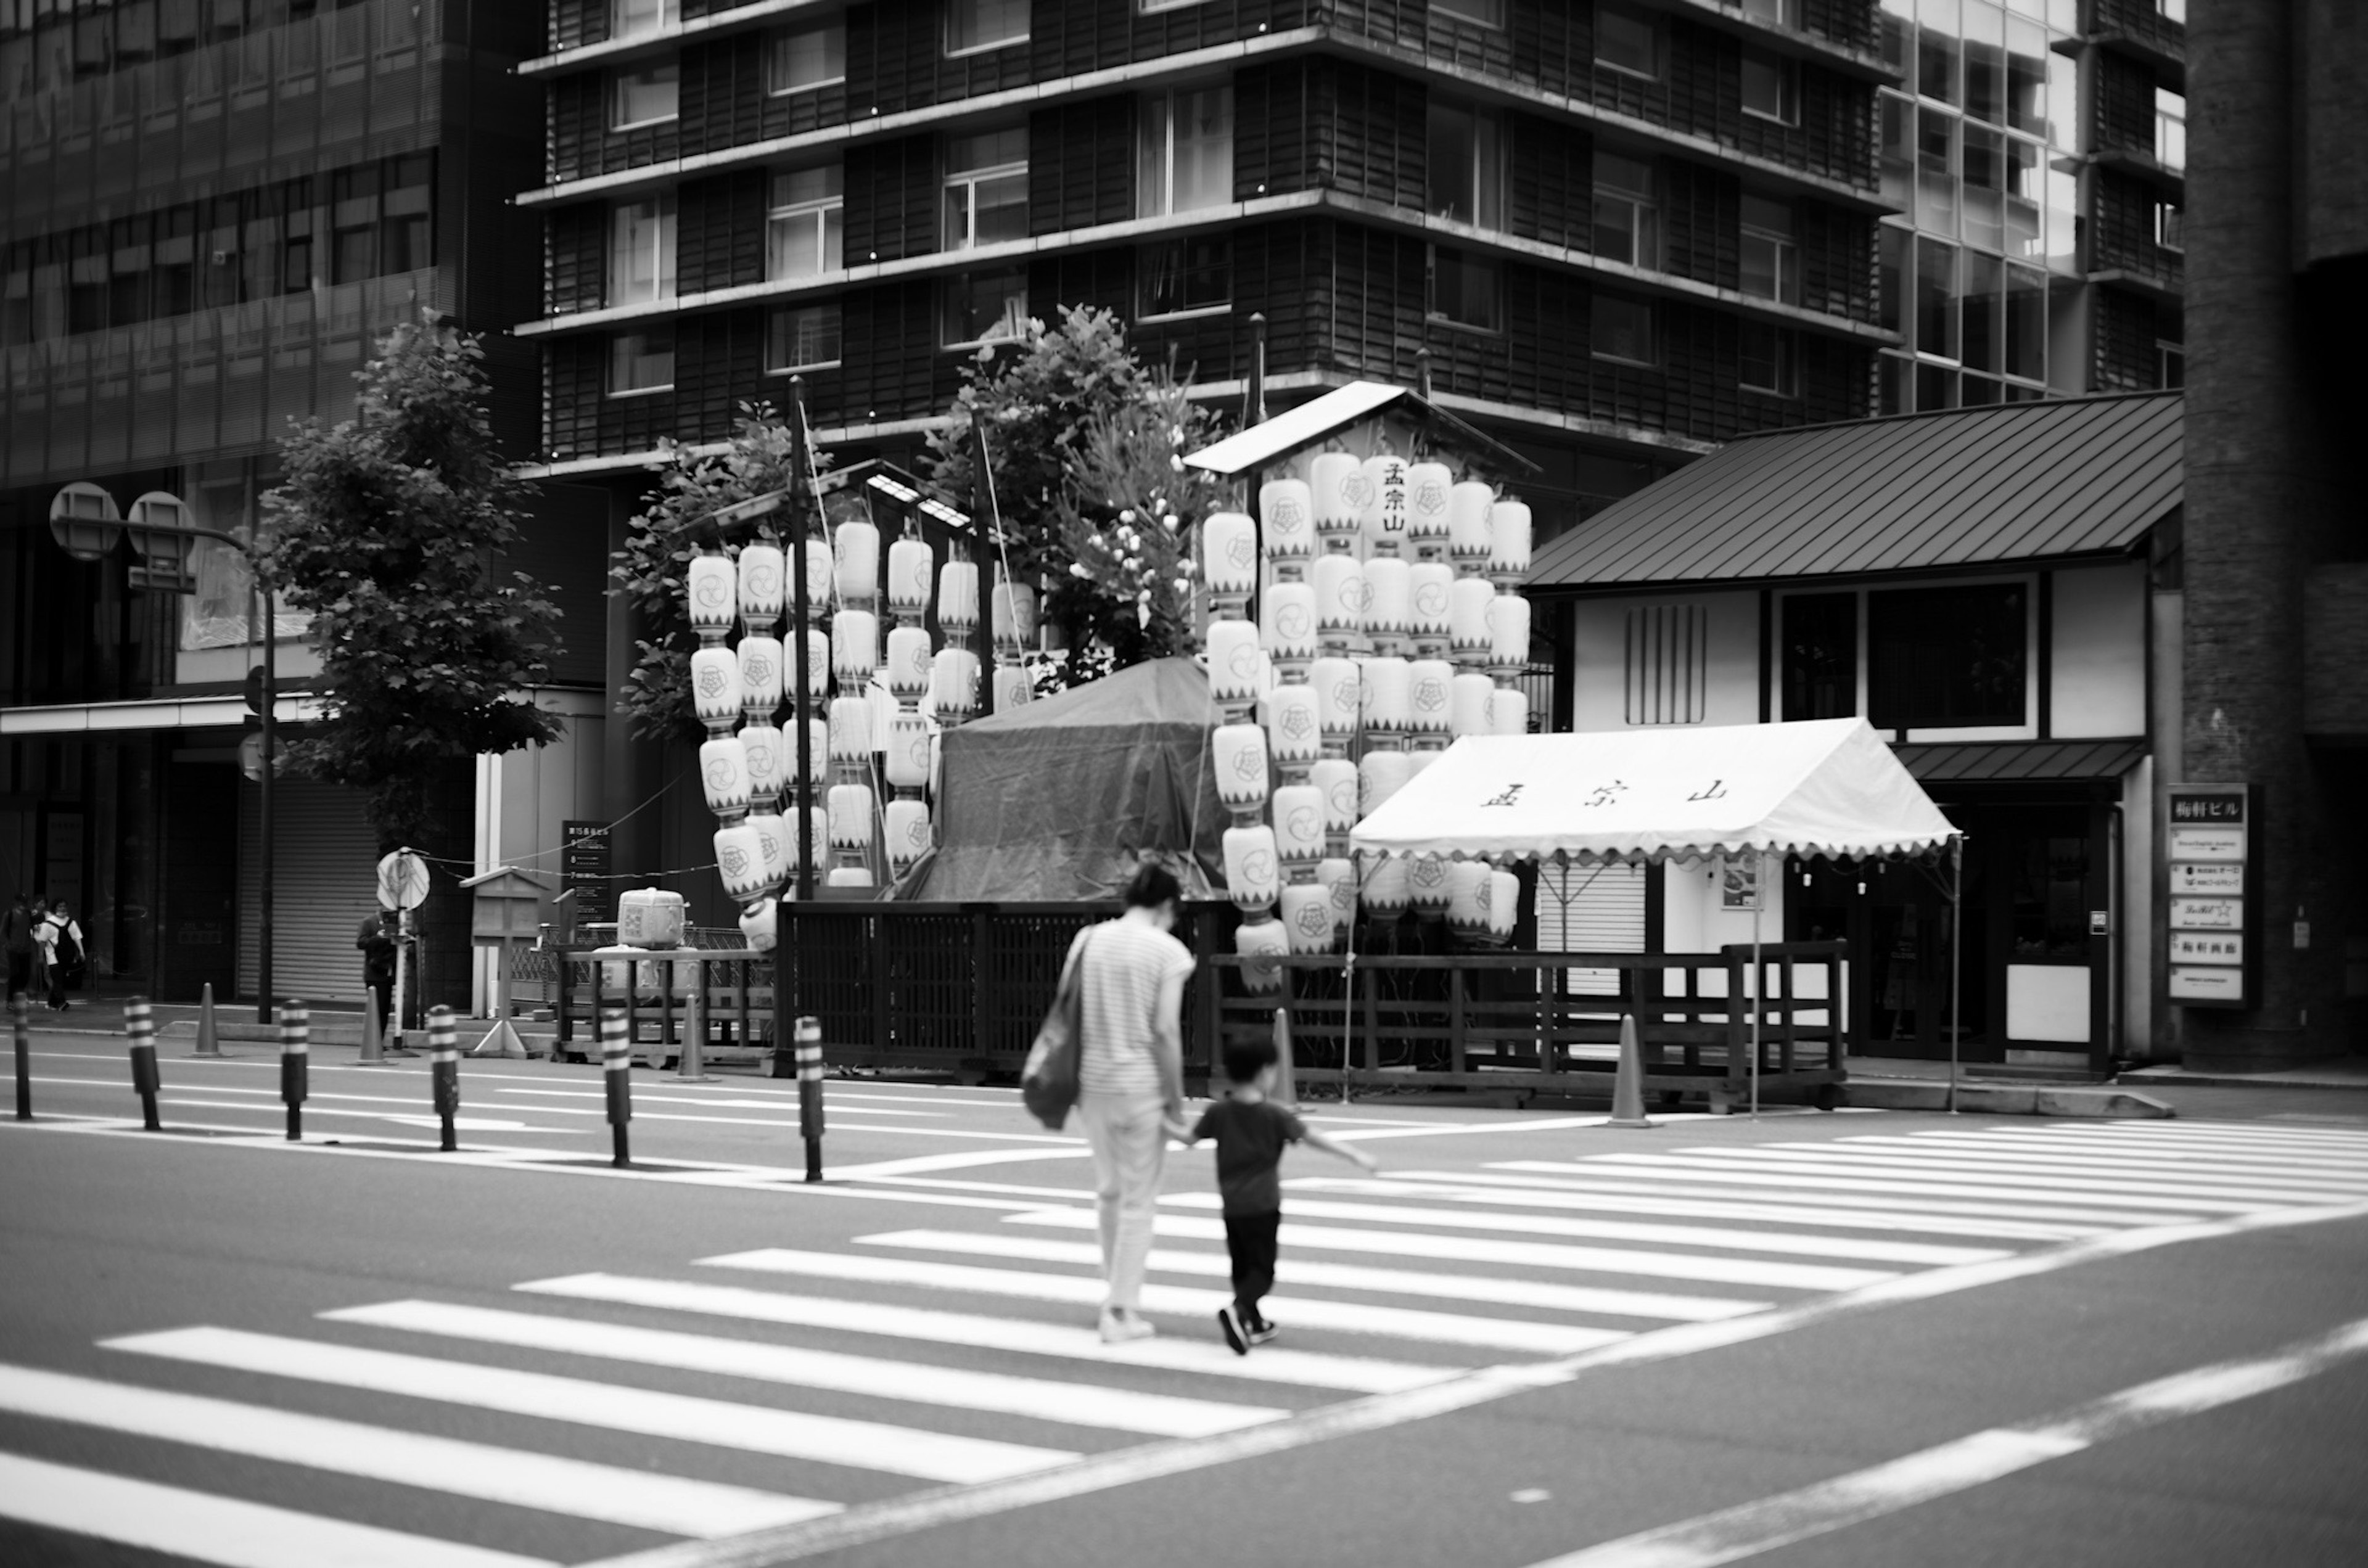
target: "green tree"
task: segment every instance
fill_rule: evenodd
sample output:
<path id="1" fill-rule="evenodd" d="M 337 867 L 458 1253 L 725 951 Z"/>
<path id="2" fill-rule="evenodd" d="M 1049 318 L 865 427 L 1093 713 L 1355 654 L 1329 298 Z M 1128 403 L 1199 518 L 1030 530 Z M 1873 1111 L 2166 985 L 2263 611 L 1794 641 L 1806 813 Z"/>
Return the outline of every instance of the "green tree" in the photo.
<path id="1" fill-rule="evenodd" d="M 562 724 L 523 696 L 547 678 L 559 612 L 530 576 L 499 568 L 499 558 L 517 544 L 526 488 L 497 449 L 486 413 L 487 387 L 480 342 L 424 310 L 418 322 L 396 326 L 360 371 L 357 418 L 331 427 L 305 421 L 281 441 L 286 481 L 266 496 L 260 573 L 311 619 L 310 639 L 320 653 L 325 716 L 290 744 L 290 765 L 296 772 L 363 790 L 368 818 L 383 845 L 425 837 L 431 780 L 449 763 L 557 739 Z"/>

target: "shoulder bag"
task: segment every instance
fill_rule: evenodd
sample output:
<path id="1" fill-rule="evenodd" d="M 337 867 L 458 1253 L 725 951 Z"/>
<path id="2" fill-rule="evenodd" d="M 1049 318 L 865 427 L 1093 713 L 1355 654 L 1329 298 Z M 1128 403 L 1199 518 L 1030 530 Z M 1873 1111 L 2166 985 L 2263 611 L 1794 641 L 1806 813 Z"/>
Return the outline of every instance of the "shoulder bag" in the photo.
<path id="1" fill-rule="evenodd" d="M 1021 1094 L 1027 1108 L 1050 1131 L 1060 1131 L 1078 1096 L 1082 1041 L 1081 1011 L 1083 956 L 1091 937 L 1082 935 L 1064 964 L 1054 999 L 1034 1039 L 1021 1077 Z"/>

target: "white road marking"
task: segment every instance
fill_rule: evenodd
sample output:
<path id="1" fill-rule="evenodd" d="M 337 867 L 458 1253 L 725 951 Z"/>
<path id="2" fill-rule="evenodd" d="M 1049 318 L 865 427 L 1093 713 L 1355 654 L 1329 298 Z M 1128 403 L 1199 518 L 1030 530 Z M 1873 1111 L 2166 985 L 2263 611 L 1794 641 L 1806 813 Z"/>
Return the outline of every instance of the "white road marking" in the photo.
<path id="1" fill-rule="evenodd" d="M 1748 1149 L 1698 1147 L 1673 1152 L 1672 1156 L 1700 1169 L 1708 1165 L 1736 1165 L 1816 1175 L 1874 1175 L 1918 1181 L 1959 1177 L 1997 1187 L 2060 1192 L 2071 1179 L 2060 1172 L 2022 1172 L 1938 1152 L 1925 1157 L 1836 1147 L 1816 1150 L 1758 1144 Z M 2122 1202 L 2124 1195 L 2166 1195 L 2161 1201 L 2201 1207 L 2215 1202 L 2252 1205 L 2314 1199 L 2321 1195 L 2308 1187 L 2229 1180 L 2183 1180 L 2173 1171 L 2152 1176 L 2135 1175 L 2128 1178 L 2085 1175 L 2078 1177 L 2078 1191 L 2094 1201 Z"/>
<path id="2" fill-rule="evenodd" d="M 1338 1251 L 1734 1284 L 1752 1288 L 1826 1291 L 1855 1289 L 1893 1277 L 1896 1271 L 1753 1258 L 1734 1258 L 1439 1234 L 1404 1230 L 1367 1231 L 1307 1224 L 1286 1213 L 1281 1242 L 1285 1248 Z M 1155 1234 L 1182 1239 L 1223 1241 L 1222 1219 L 1164 1213 L 1155 1218 Z M 1007 1222 L 1088 1231 L 1096 1229 L 1097 1218 L 1089 1210 L 1025 1211 L 1007 1216 Z"/>
<path id="3" fill-rule="evenodd" d="M 2071 1207 L 2057 1203 L 1952 1200 L 1920 1192 L 1909 1197 L 1860 1195 L 1821 1182 L 1814 1199 L 1820 1206 L 1857 1208 L 1881 1212 L 1995 1217 L 2032 1221 L 2121 1227 L 2202 1222 L 2202 1216 Z M 1738 1189 L 1729 1196 L 1740 1199 L 1759 1198 L 1757 1188 L 1793 1187 L 1777 1178 L 1746 1176 L 1744 1179 L 1691 1171 L 1666 1173 L 1656 1178 L 1645 1173 L 1567 1161 L 1524 1160 L 1490 1163 L 1489 1170 L 1529 1173 L 1551 1179 L 1558 1188 L 1581 1192 L 1613 1192 L 1631 1195 L 1667 1193 L 1671 1183 Z"/>
<path id="4" fill-rule="evenodd" d="M 2134 1387 L 2036 1422 L 1987 1430 L 1833 1480 L 1551 1559 L 1533 1568 L 1706 1568 L 1758 1555 L 1966 1490 L 2136 1431 L 2302 1381 L 2368 1349 L 2368 1319 L 2260 1358 L 2226 1362 Z"/>
<path id="5" fill-rule="evenodd" d="M 768 1248 L 701 1259 L 701 1265 L 815 1278 L 903 1285 L 1097 1307 L 1106 1299 L 1107 1288 L 1101 1278 L 971 1267 L 922 1260 Z M 1286 1308 L 1277 1297 L 1276 1316 L 1296 1328 L 1361 1334 L 1542 1355 L 1565 1354 L 1627 1337 L 1622 1332 L 1292 1297 Z M 1140 1302 L 1145 1312 L 1206 1321 L 1233 1298 L 1231 1292 L 1156 1284 L 1144 1285 Z"/>
<path id="6" fill-rule="evenodd" d="M 518 1290 L 848 1333 L 979 1347 L 1094 1363 L 1117 1364 L 1304 1387 L 1339 1389 L 1363 1393 L 1396 1392 L 1442 1381 L 1463 1369 L 1315 1353 L 1270 1346 L 1250 1358 L 1237 1357 L 1215 1340 L 1167 1335 L 1120 1346 L 1104 1346 L 1094 1328 L 722 1286 L 601 1274 L 588 1274 L 519 1284 Z"/>
<path id="7" fill-rule="evenodd" d="M 830 1173 L 835 1180 L 860 1180 L 922 1174 L 934 1171 L 962 1169 L 1001 1164 L 1023 1163 L 1041 1159 L 1090 1156 L 1090 1149 L 1081 1144 L 1057 1150 L 985 1150 L 910 1157 L 841 1167 Z"/>
<path id="8" fill-rule="evenodd" d="M 259 1406 L 17 1367 L 0 1367 L 0 1410 L 523 1507 L 677 1535 L 710 1539 L 837 1512 L 841 1505 Z"/>
<path id="9" fill-rule="evenodd" d="M 1968 1169 L 2082 1173 L 2146 1176 L 2160 1174 L 2184 1179 L 2224 1181 L 2233 1186 L 2305 1184 L 2335 1191 L 2368 1196 L 2368 1171 L 2360 1160 L 2337 1157 L 2308 1163 L 2253 1154 L 2232 1155 L 2206 1150 L 2110 1149 L 2091 1142 L 2020 1138 L 1963 1138 L 1950 1135 L 1850 1138 L 1830 1146 L 1842 1153 L 1946 1160 Z"/>
<path id="10" fill-rule="evenodd" d="M 1005 1478 L 1073 1460 L 1075 1453 L 951 1436 L 900 1426 L 582 1381 L 479 1364 L 442 1360 L 213 1327 L 198 1327 L 106 1339 L 101 1346 L 195 1363 L 286 1377 L 818 1462 L 963 1483 Z"/>
<path id="11" fill-rule="evenodd" d="M 0 1514 L 33 1525 L 233 1568 L 557 1568 L 544 1560 L 394 1531 L 0 1453 Z"/>
<path id="12" fill-rule="evenodd" d="M 1287 1411 L 1104 1387 L 721 1337 L 413 1300 L 325 1312 L 323 1319 L 536 1349 L 542 1349 L 915 1403 L 1023 1416 L 1051 1422 L 1170 1437 L 1201 1437 L 1280 1418 Z"/>
<path id="13" fill-rule="evenodd" d="M 1074 1147 L 1084 1153 L 1086 1148 L 1083 1139 L 1054 1135 L 913 1127 L 901 1124 L 870 1123 L 849 1119 L 871 1113 L 857 1111 L 829 1118 L 829 1127 L 845 1131 Z M 644 1112 L 638 1108 L 646 1096 L 635 1092 L 633 1121 L 666 1121 L 797 1129 L 801 1124 L 795 1113 L 780 1117 L 705 1116 L 661 1112 Z M 504 1107 L 510 1109 L 531 1109 L 546 1115 L 594 1118 L 606 1117 L 604 1108 L 539 1106 L 535 1107 Z"/>
<path id="14" fill-rule="evenodd" d="M 1712 1183 L 1732 1187 L 1755 1186 L 1818 1192 L 1836 1191 L 1883 1193 L 1905 1198 L 1946 1197 L 2029 1200 L 2040 1197 L 2032 1185 L 2044 1190 L 2063 1191 L 2063 1183 L 2014 1185 L 2004 1182 L 1918 1180 L 1826 1173 L 1798 1165 L 1778 1170 L 1773 1165 L 1752 1166 L 1735 1160 L 1688 1159 L 1673 1155 L 1594 1155 L 1583 1169 L 1616 1170 L 1634 1176 L 1648 1174 L 1659 1181 Z M 2249 1211 L 2258 1204 L 2212 1200 L 2097 1194 L 2084 1189 L 2078 1195 L 2085 1203 L 2150 1211 L 2143 1216 L 2149 1221 L 2172 1210 L 2227 1214 Z"/>
<path id="15" fill-rule="evenodd" d="M 2344 1173 L 2358 1172 L 2368 1156 L 2368 1146 L 2289 1142 L 2283 1133 L 2240 1139 L 2113 1135 L 2080 1129 L 2022 1131 L 2000 1130 L 1984 1134 L 1991 1141 L 2021 1147 L 2059 1149 L 2135 1160 L 2192 1159 L 2204 1162 L 2259 1162 L 2287 1167 Z"/>
<path id="16" fill-rule="evenodd" d="M 636 1083 L 632 1097 L 636 1107 L 643 1103 L 694 1105 L 709 1108 L 788 1110 L 797 1109 L 795 1099 L 777 1098 L 710 1097 L 699 1095 L 655 1092 Z M 502 1094 L 575 1098 L 604 1099 L 606 1088 L 583 1090 L 556 1088 L 504 1088 L 495 1091 Z M 853 1113 L 864 1116 L 945 1119 L 949 1112 L 922 1110 L 867 1108 Z M 831 1096 L 832 1102 L 860 1096 Z"/>
<path id="17" fill-rule="evenodd" d="M 1767 1309 L 1770 1302 L 1595 1289 L 1530 1280 L 1381 1268 L 1292 1258 L 1283 1271 L 1289 1285 L 1430 1297 L 1565 1312 L 1639 1317 L 1691 1322 L 1715 1321 Z M 1099 1266 L 1099 1244 L 952 1232 L 916 1230 L 857 1237 L 860 1244 L 1041 1262 Z M 1148 1266 L 1155 1272 L 1229 1279 L 1230 1260 L 1223 1254 L 1153 1250 Z"/>

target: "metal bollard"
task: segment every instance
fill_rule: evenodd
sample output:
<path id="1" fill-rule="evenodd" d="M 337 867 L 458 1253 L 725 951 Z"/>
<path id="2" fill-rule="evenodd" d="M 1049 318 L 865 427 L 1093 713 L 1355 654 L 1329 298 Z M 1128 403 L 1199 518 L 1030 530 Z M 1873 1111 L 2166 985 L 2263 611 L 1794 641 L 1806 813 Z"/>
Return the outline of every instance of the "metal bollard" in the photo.
<path id="1" fill-rule="evenodd" d="M 162 1131 L 156 1100 L 161 1089 L 151 1007 L 146 998 L 133 997 L 126 1002 L 124 1011 L 127 1036 L 129 1042 L 133 1087 L 142 1099 L 144 1131 Z"/>
<path id="2" fill-rule="evenodd" d="M 449 1006 L 439 1005 L 431 1009 L 427 1019 L 433 1103 L 440 1120 L 440 1151 L 452 1152 L 457 1150 L 455 1120 L 460 1103 L 457 1050 L 454 1017 Z"/>
<path id="3" fill-rule="evenodd" d="M 287 1110 L 287 1141 L 302 1141 L 302 1107 L 309 1092 L 309 1008 L 302 999 L 290 998 L 279 1007 L 280 1040 L 280 1093 Z"/>
<path id="4" fill-rule="evenodd" d="M 632 1064 L 625 1014 L 618 1009 L 603 1013 L 599 1027 L 601 1056 L 605 1074 L 608 1119 L 612 1128 L 613 1166 L 629 1167 L 630 1075 Z"/>
<path id="5" fill-rule="evenodd" d="M 19 991 L 9 998 L 14 1044 L 16 1101 L 16 1119 L 32 1120 L 29 1071 L 29 997 Z"/>
<path id="6" fill-rule="evenodd" d="M 824 1065 L 819 1018 L 810 1016 L 799 1017 L 794 1027 L 797 1070 L 800 1085 L 800 1123 L 806 1153 L 806 1182 L 818 1183 L 824 1179 L 822 1159 L 824 1123 L 823 1081 Z"/>

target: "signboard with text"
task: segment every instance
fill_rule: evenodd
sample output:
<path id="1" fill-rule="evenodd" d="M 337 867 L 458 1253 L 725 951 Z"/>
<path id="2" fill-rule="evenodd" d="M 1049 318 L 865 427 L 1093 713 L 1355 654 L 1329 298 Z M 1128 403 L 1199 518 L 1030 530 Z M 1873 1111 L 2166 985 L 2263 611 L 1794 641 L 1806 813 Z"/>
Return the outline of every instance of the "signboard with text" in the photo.
<path id="1" fill-rule="evenodd" d="M 2249 785 L 2168 784 L 2166 788 L 2164 854 L 2168 892 L 2168 999 L 2188 1006 L 2239 1008 L 2253 1006 L 2258 995 L 2260 928 L 2258 906 L 2260 790 Z"/>
<path id="2" fill-rule="evenodd" d="M 564 890 L 575 892 L 575 918 L 581 923 L 612 920 L 613 898 L 610 873 L 610 824 L 602 822 L 568 820 L 563 822 L 562 876 Z"/>

